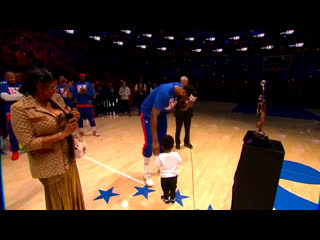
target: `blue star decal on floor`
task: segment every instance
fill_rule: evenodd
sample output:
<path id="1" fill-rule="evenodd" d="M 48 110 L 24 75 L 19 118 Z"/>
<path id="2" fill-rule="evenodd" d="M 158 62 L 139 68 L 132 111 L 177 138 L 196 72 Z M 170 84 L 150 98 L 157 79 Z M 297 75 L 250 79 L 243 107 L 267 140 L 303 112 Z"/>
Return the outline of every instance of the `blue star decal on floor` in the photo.
<path id="1" fill-rule="evenodd" d="M 109 200 L 111 197 L 119 195 L 120 194 L 114 193 L 112 192 L 114 187 L 113 187 L 108 190 L 107 191 L 99 190 L 100 194 L 101 195 L 93 200 L 104 199 L 108 205 Z"/>
<path id="2" fill-rule="evenodd" d="M 151 192 L 155 192 L 155 190 L 149 189 L 148 190 L 148 186 L 144 186 L 143 188 L 138 187 L 134 187 L 139 191 L 132 196 L 134 196 L 143 195 L 147 200 L 148 198 L 148 194 Z"/>
<path id="3" fill-rule="evenodd" d="M 180 190 L 179 189 L 176 193 L 176 202 L 182 206 L 183 206 L 182 200 L 186 198 L 189 198 L 189 196 L 185 196 L 180 194 Z"/>

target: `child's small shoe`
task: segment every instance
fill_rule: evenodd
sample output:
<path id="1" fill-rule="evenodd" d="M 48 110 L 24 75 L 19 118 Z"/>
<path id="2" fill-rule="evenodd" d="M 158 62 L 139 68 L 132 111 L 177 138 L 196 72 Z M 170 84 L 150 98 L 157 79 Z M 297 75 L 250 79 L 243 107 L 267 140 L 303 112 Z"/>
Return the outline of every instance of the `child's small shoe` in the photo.
<path id="1" fill-rule="evenodd" d="M 169 199 L 165 199 L 164 196 L 161 196 L 161 200 L 167 204 L 171 201 Z"/>

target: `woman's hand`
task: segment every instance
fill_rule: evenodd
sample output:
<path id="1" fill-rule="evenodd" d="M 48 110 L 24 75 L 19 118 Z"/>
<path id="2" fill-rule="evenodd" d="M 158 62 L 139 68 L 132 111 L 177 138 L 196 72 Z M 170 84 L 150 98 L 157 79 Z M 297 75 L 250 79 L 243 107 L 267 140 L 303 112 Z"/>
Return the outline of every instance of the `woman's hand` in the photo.
<path id="1" fill-rule="evenodd" d="M 77 108 L 73 108 L 71 112 L 74 116 L 74 118 L 72 118 L 76 121 L 79 121 L 80 117 L 80 113 Z"/>
<path id="2" fill-rule="evenodd" d="M 63 131 L 62 132 L 63 136 L 66 137 L 72 134 L 78 127 L 78 122 L 74 120 L 74 118 L 69 121 L 71 122 L 67 122 Z"/>

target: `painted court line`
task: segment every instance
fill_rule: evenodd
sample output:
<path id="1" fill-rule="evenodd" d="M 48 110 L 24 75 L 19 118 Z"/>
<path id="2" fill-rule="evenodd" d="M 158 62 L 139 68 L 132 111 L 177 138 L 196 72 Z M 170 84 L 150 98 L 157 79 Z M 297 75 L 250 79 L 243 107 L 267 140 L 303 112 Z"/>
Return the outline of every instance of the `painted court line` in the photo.
<path id="1" fill-rule="evenodd" d="M 101 166 L 114 172 L 119 174 L 123 176 L 139 183 L 143 185 L 145 185 L 145 183 L 144 182 L 130 176 L 126 174 L 112 168 L 95 160 L 87 156 L 85 156 L 83 157 L 91 161 L 92 162 L 96 163 L 96 164 Z"/>

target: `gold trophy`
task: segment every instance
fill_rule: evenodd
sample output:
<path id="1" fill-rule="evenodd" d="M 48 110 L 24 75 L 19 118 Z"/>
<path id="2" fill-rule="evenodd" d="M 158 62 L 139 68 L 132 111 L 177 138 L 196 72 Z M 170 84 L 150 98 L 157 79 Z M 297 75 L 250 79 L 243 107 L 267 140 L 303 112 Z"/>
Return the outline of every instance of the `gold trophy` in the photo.
<path id="1" fill-rule="evenodd" d="M 266 108 L 265 89 L 266 81 L 264 80 L 262 80 L 260 84 L 261 87 L 262 85 L 262 94 L 258 97 L 259 101 L 257 107 L 257 114 L 259 117 L 258 121 L 256 125 L 256 129 L 253 134 L 253 143 L 259 145 L 268 145 L 269 140 L 262 128 L 265 120 L 266 114 Z"/>

